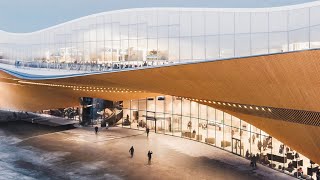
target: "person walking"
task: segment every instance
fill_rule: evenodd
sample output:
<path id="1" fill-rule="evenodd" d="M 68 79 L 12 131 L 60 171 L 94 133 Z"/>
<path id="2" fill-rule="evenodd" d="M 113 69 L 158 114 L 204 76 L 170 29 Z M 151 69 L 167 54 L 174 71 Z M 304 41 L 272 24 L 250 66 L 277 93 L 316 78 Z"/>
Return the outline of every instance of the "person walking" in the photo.
<path id="1" fill-rule="evenodd" d="M 256 168 L 256 160 L 257 160 L 255 155 L 254 154 L 251 158 L 251 166 L 254 168 Z"/>
<path id="2" fill-rule="evenodd" d="M 147 137 L 148 137 L 150 129 L 147 127 L 146 129 Z"/>
<path id="3" fill-rule="evenodd" d="M 94 130 L 95 128 L 95 134 L 99 133 L 98 132 L 98 126 L 95 126 Z"/>
<path id="4" fill-rule="evenodd" d="M 148 157 L 148 164 L 151 164 L 151 160 L 153 152 L 149 150 L 147 155 Z"/>
<path id="5" fill-rule="evenodd" d="M 129 152 L 131 156 L 132 159 L 134 154 L 134 149 L 132 145 L 131 148 L 130 147 Z"/>

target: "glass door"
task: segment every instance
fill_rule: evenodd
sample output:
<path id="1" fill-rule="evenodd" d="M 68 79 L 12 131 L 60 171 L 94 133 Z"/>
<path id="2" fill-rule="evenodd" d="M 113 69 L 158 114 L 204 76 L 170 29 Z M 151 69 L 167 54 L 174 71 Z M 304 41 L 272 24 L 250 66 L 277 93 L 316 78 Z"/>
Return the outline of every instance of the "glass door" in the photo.
<path id="1" fill-rule="evenodd" d="M 241 156 L 241 140 L 240 139 L 232 138 L 232 153 L 236 154 Z"/>
<path id="2" fill-rule="evenodd" d="M 147 111 L 147 115 L 146 119 L 147 123 L 147 127 L 149 128 L 150 132 L 153 131 L 151 132 L 156 132 L 156 125 L 155 112 L 153 112 Z"/>

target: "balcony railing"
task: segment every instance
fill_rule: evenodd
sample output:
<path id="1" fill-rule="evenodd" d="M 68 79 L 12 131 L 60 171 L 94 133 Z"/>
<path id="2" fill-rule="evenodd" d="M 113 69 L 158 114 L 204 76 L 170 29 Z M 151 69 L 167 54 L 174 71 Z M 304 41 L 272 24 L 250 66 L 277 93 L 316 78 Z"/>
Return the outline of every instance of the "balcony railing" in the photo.
<path id="1" fill-rule="evenodd" d="M 51 62 L 33 61 L 24 61 L 4 59 L 0 59 L 0 63 L 2 64 L 13 65 L 17 68 L 28 69 L 30 68 L 35 69 L 53 69 L 60 70 L 88 72 L 94 72 L 115 71 L 127 69 L 135 69 L 149 67 L 168 65 L 178 63 L 178 62 L 171 61 L 167 60 L 159 60 L 137 61 L 120 61 L 116 62 L 98 63 L 76 63 L 78 62 L 72 63 Z"/>

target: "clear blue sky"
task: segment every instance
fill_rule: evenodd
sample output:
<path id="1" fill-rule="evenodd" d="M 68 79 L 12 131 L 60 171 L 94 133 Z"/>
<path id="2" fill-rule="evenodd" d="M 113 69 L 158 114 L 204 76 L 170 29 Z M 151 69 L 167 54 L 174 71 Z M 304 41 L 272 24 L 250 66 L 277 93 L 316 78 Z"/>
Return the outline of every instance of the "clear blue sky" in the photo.
<path id="1" fill-rule="evenodd" d="M 308 2 L 316 0 L 0 0 L 0 29 L 11 32 L 30 32 L 48 27 L 74 19 L 84 16 L 96 13 L 113 10 L 122 9 L 144 7 L 217 7 L 215 8 L 224 7 L 238 7 L 242 8 L 247 7 L 266 7 L 288 5 Z"/>

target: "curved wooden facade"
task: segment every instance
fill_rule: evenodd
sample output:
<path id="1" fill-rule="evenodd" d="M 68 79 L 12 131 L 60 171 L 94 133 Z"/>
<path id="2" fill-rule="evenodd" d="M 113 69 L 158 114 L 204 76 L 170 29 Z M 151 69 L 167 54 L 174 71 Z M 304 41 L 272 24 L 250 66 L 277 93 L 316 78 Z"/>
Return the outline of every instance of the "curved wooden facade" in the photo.
<path id="1" fill-rule="evenodd" d="M 28 110 L 37 110 L 78 105 L 78 98 L 86 96 L 102 98 L 112 100 L 126 100 L 163 94 L 212 101 L 219 101 L 256 106 L 315 112 L 320 112 L 320 50 L 309 50 L 297 52 L 215 61 L 136 70 L 83 76 L 48 80 L 26 80 L 22 81 L 4 72 L 0 74 L 1 80 L 0 108 Z M 255 116 L 254 113 L 248 114 L 240 111 L 227 109 L 222 106 L 207 104 L 227 112 L 248 122 L 261 129 L 295 149 L 314 161 L 320 164 L 320 126 L 303 124 L 303 119 L 292 122 L 270 117 Z M 320 120 L 317 118 L 312 118 L 316 125 Z M 87 92 L 86 87 L 96 88 Z M 46 83 L 41 85 L 33 83 Z M 50 85 L 62 85 L 58 87 Z"/>

